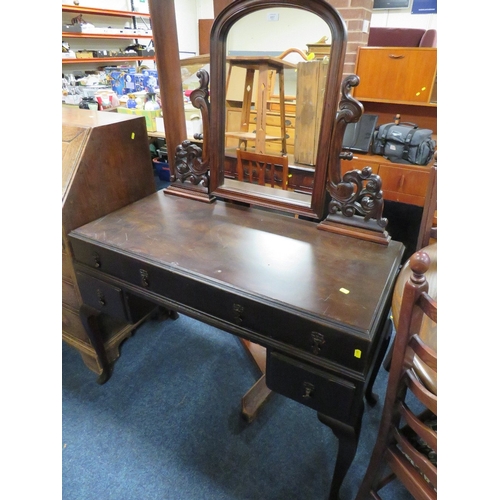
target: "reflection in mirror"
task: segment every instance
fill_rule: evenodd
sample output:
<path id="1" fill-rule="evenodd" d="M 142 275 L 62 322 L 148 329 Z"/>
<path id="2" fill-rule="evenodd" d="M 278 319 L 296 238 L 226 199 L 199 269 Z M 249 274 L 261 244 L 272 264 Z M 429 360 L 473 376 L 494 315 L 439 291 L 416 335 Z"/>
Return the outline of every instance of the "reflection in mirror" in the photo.
<path id="1" fill-rule="evenodd" d="M 247 0 L 234 0 L 222 11 L 214 22 L 211 34 L 210 62 L 211 76 L 210 99 L 210 194 L 225 200 L 233 200 L 322 220 L 326 210 L 326 179 L 330 158 L 338 158 L 341 150 L 337 140 L 333 142 L 347 38 L 347 29 L 337 10 L 325 0 Z M 240 154 L 240 165 L 238 169 L 238 149 L 247 155 Z M 261 156 L 244 159 L 250 153 Z M 262 158 L 270 154 L 274 159 Z M 338 160 L 335 171 L 340 168 Z"/>
<path id="2" fill-rule="evenodd" d="M 324 88 L 328 67 L 330 28 L 318 15 L 297 8 L 279 7 L 259 10 L 240 19 L 229 29 L 226 48 L 225 150 L 225 184 L 233 185 L 235 181 L 264 186 L 255 192 L 264 192 L 270 188 L 279 189 L 281 193 L 272 196 L 283 196 L 286 190 L 286 197 L 309 206 L 313 186 Z M 319 40 L 323 43 L 317 57 L 307 48 Z"/>
<path id="3" fill-rule="evenodd" d="M 225 178 L 290 191 L 289 197 L 309 205 L 314 178 L 316 155 L 314 147 L 318 137 L 322 104 L 321 93 L 326 75 L 328 56 L 322 54 L 319 59 L 307 61 L 307 57 L 314 59 L 314 54 L 308 52 L 308 45 L 320 39 L 327 40 L 331 37 L 329 27 L 318 15 L 298 9 L 281 7 L 260 10 L 243 17 L 232 26 L 227 37 L 226 70 Z"/>

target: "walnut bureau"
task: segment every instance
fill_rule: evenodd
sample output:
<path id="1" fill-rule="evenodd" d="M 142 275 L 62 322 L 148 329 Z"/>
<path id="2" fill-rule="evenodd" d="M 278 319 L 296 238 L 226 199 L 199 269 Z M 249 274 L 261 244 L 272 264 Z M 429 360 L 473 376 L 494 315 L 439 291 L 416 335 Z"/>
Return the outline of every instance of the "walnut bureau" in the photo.
<path id="1" fill-rule="evenodd" d="M 389 312 L 393 287 L 397 277 L 404 248 L 401 243 L 392 241 L 386 246 L 318 230 L 316 224 L 296 218 L 218 200 L 211 204 L 168 195 L 159 191 L 71 231 L 69 238 L 75 261 L 75 271 L 86 309 L 98 315 L 101 311 L 126 321 L 127 315 L 124 306 L 131 297 L 137 297 L 189 316 L 267 348 L 266 382 L 270 389 L 313 409 L 339 439 L 339 449 L 329 499 L 337 499 L 341 484 L 355 455 L 364 407 L 364 397 L 371 401 L 371 388 L 390 329 Z"/>
<path id="2" fill-rule="evenodd" d="M 142 117 L 120 115 L 116 113 L 98 112 L 63 106 L 62 111 L 62 339 L 78 351 L 87 367 L 99 375 L 99 382 L 105 382 L 109 377 L 113 362 L 118 358 L 120 345 L 151 312 L 151 305 L 143 300 L 134 300 L 127 305 L 129 316 L 126 322 L 104 314 L 100 316 L 101 334 L 97 337 L 89 336 L 80 318 L 80 308 L 83 303 L 75 275 L 72 252 L 66 236 L 73 229 L 155 192 L 156 188 L 150 159 L 145 121 Z"/>

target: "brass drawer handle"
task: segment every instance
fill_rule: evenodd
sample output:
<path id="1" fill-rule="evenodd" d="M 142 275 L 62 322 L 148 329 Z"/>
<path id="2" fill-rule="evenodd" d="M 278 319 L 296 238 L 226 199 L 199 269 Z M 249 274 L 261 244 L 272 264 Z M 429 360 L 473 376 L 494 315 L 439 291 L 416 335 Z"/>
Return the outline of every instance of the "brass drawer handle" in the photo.
<path id="1" fill-rule="evenodd" d="M 244 307 L 239 304 L 235 303 L 233 306 L 234 320 L 237 324 L 241 324 L 243 321 L 242 315 L 244 311 Z"/>
<path id="2" fill-rule="evenodd" d="M 99 254 L 96 252 L 95 251 L 93 256 L 94 258 L 94 266 L 95 268 L 99 268 L 101 267 L 101 263 Z"/>
<path id="3" fill-rule="evenodd" d="M 315 355 L 319 355 L 322 347 L 325 343 L 325 340 L 324 335 L 318 332 L 312 332 L 310 337 L 312 342 L 311 345 L 312 353 Z"/>
<path id="4" fill-rule="evenodd" d="M 301 385 L 303 385 L 303 391 L 302 398 L 307 399 L 311 399 L 314 394 L 314 392 L 315 386 L 312 384 L 308 382 L 305 382 Z"/>
<path id="5" fill-rule="evenodd" d="M 147 271 L 142 269 L 139 270 L 141 278 L 141 282 L 142 286 L 147 287 L 149 287 L 149 276 Z"/>
<path id="6" fill-rule="evenodd" d="M 98 301 L 101 306 L 105 306 L 106 304 L 105 298 L 103 292 L 99 289 L 97 289 L 97 293 Z"/>
<path id="7" fill-rule="evenodd" d="M 390 53 L 389 58 L 394 59 L 402 59 L 406 56 L 402 55 L 391 54 Z"/>

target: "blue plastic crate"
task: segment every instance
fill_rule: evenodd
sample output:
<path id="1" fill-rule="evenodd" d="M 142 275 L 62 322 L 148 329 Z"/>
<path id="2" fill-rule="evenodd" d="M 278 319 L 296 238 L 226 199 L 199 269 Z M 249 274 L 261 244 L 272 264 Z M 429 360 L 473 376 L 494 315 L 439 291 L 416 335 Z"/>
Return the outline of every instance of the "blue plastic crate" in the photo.
<path id="1" fill-rule="evenodd" d="M 162 160 L 158 158 L 154 158 L 153 161 L 154 166 L 159 179 L 168 182 L 170 182 L 170 174 L 169 163 Z"/>

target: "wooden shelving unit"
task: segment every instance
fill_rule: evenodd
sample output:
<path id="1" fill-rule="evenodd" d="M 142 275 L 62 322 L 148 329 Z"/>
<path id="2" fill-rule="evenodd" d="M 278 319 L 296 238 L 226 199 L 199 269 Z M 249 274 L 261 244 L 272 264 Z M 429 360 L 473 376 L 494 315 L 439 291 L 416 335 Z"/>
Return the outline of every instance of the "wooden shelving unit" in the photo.
<path id="1" fill-rule="evenodd" d="M 127 34 L 101 34 L 69 32 L 62 32 L 62 37 L 67 38 L 76 38 L 99 39 L 132 39 L 138 36 L 127 36 Z M 138 38 L 153 39 L 152 35 L 142 35 Z"/>
<path id="2" fill-rule="evenodd" d="M 71 5 L 62 5 L 62 12 L 72 13 L 76 15 L 81 14 L 83 15 L 106 16 L 118 18 L 129 18 L 133 20 L 136 18 L 150 18 L 150 14 L 141 12 L 104 9 Z M 149 40 L 153 39 L 153 35 L 142 35 L 135 33 L 126 34 L 90 33 L 68 32 L 62 32 L 62 38 L 97 40 L 97 39 L 108 40 L 132 40 L 145 39 Z M 147 60 L 153 60 L 156 58 L 149 56 L 129 56 L 112 56 L 114 57 L 96 58 L 62 58 L 62 64 L 81 64 L 104 63 L 123 61 L 133 61 L 135 62 Z"/>
<path id="3" fill-rule="evenodd" d="M 127 57 L 116 57 L 94 58 L 74 58 L 62 59 L 62 64 L 66 64 L 93 63 L 98 63 L 102 62 L 105 63 L 115 61 L 136 61 L 153 60 L 156 58 L 152 57 L 141 56 L 133 57 Z"/>
<path id="4" fill-rule="evenodd" d="M 437 48 L 391 47 L 359 47 L 355 73 L 360 77 L 360 85 L 353 90 L 353 96 L 362 102 L 365 113 L 378 115 L 378 125 L 391 122 L 399 113 L 402 122 L 412 122 L 423 128 L 428 128 L 434 131 L 434 137 L 437 141 Z M 380 175 L 383 185 L 384 199 L 421 207 L 424 206 L 430 171 L 434 161 L 425 166 L 394 163 L 379 155 L 363 154 L 355 154 L 353 161 L 341 161 L 342 174 L 350 170 L 361 169 L 366 166 L 371 166 L 373 173 Z"/>
<path id="5" fill-rule="evenodd" d="M 114 17 L 142 17 L 149 18 L 151 14 L 146 13 L 131 11 L 127 11 L 104 9 L 71 5 L 62 5 L 62 12 L 69 12 L 78 14 L 101 15 L 109 16 Z"/>

